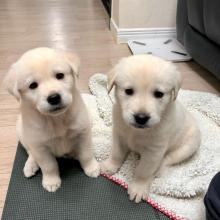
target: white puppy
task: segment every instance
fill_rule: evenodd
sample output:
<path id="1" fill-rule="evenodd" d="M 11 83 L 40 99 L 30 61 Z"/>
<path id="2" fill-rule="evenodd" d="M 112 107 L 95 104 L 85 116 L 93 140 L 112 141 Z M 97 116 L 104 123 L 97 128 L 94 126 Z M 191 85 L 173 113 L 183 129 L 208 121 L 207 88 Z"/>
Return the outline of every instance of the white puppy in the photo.
<path id="1" fill-rule="evenodd" d="M 116 101 L 113 107 L 113 143 L 111 157 L 101 164 L 101 170 L 110 174 L 115 173 L 121 166 L 130 150 L 140 154 L 140 161 L 135 171 L 134 180 L 128 187 L 128 192 L 130 199 L 139 202 L 148 195 L 150 185 L 153 179 L 164 166 L 175 164 L 187 159 L 199 148 L 200 142 L 200 132 L 193 117 L 176 99 L 179 90 L 181 85 L 181 77 L 174 65 L 159 58 L 148 55 L 138 55 L 124 58 L 110 71 L 108 77 L 108 86 L 109 92 L 115 84 L 115 95 Z"/>
<path id="2" fill-rule="evenodd" d="M 12 65 L 10 70 L 5 79 L 5 82 L 9 92 L 19 100 L 21 113 L 17 122 L 17 131 L 19 139 L 27 151 L 29 155 L 23 170 L 26 177 L 32 177 L 40 167 L 43 175 L 42 186 L 50 192 L 54 192 L 60 187 L 61 183 L 57 161 L 55 157 L 61 157 L 65 155 L 72 156 L 79 160 L 82 167 L 87 175 L 93 177 L 97 177 L 100 172 L 100 167 L 94 157 L 91 140 L 91 125 L 87 110 L 79 92 L 76 86 L 76 77 L 78 73 L 79 59 L 75 55 L 68 53 L 60 52 L 47 48 L 36 48 L 25 53 L 17 62 Z"/>

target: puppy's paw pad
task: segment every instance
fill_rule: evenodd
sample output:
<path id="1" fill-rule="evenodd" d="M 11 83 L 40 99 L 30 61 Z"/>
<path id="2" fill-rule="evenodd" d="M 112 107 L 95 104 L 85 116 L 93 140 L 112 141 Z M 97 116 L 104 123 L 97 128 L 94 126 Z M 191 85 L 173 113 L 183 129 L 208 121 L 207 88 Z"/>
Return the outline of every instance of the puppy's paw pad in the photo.
<path id="1" fill-rule="evenodd" d="M 44 176 L 42 183 L 42 184 L 44 188 L 45 189 L 49 192 L 55 192 L 59 187 L 60 189 L 61 184 L 61 180 L 60 177 L 47 177 L 45 178 Z"/>
<path id="2" fill-rule="evenodd" d="M 101 166 L 101 172 L 104 173 L 111 175 L 112 175 L 117 172 L 120 167 L 120 166 L 117 165 L 113 163 L 109 160 L 105 160 L 107 161 L 102 162 L 100 166 Z"/>
<path id="3" fill-rule="evenodd" d="M 96 161 L 94 160 L 91 164 L 84 168 L 84 171 L 87 176 L 95 178 L 99 176 L 100 174 L 100 164 Z"/>
<path id="4" fill-rule="evenodd" d="M 142 199 L 145 200 L 146 200 L 147 196 L 148 196 L 148 192 L 147 189 L 146 184 L 142 183 L 134 183 L 136 182 L 132 183 L 128 186 L 128 192 L 130 200 L 134 200 L 136 202 L 134 203 L 139 203 Z"/>
<path id="5" fill-rule="evenodd" d="M 38 170 L 39 170 L 39 166 L 35 163 L 26 163 L 24 167 L 23 172 L 25 176 L 25 177 L 29 178 L 35 175 Z"/>

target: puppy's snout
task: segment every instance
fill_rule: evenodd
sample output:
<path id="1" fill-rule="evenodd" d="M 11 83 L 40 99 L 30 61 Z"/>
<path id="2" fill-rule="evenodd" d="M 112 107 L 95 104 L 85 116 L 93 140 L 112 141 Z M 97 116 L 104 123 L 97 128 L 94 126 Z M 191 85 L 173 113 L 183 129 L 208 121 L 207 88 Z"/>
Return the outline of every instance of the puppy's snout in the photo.
<path id="1" fill-rule="evenodd" d="M 47 100 L 50 105 L 57 105 L 61 103 L 61 98 L 60 94 L 56 93 L 53 94 L 49 96 L 48 96 Z"/>
<path id="2" fill-rule="evenodd" d="M 135 114 L 134 117 L 136 123 L 140 125 L 145 125 L 148 121 L 150 118 L 150 116 L 146 114 L 141 113 L 139 114 Z"/>

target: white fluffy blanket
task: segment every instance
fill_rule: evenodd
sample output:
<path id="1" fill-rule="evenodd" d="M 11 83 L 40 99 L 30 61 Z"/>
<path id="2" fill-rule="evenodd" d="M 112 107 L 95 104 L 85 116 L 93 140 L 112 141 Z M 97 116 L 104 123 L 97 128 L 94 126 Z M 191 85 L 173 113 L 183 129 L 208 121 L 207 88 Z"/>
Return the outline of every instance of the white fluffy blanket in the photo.
<path id="1" fill-rule="evenodd" d="M 186 219 L 199 220 L 205 219 L 205 211 L 203 203 L 203 198 L 211 179 L 220 169 L 220 98 L 215 95 L 207 93 L 183 90 L 180 90 L 178 98 L 194 116 L 197 120 L 202 133 L 202 143 L 199 151 L 192 158 L 185 162 L 175 166 L 170 167 L 162 176 L 154 180 L 151 188 L 150 197 L 155 201 L 166 208 L 166 209 L 174 211 L 177 215 L 185 217 Z M 111 145 L 111 128 L 112 120 L 111 116 L 112 104 L 114 100 L 112 93 L 109 97 L 106 88 L 106 76 L 102 74 L 95 74 L 90 78 L 89 87 L 93 95 L 84 95 L 84 99 L 91 113 L 93 120 L 93 143 L 96 150 L 96 157 L 101 160 L 105 159 L 109 156 Z M 123 181 L 128 183 L 132 180 L 134 169 L 138 162 L 138 157 L 133 153 L 131 153 L 119 171 L 114 176 Z"/>

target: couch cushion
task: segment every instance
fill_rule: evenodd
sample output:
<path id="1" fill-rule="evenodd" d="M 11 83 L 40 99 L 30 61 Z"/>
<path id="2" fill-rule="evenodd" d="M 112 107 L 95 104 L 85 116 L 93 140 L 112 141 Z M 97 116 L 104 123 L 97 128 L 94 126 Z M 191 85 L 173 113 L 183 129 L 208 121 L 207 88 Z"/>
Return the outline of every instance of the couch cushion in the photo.
<path id="1" fill-rule="evenodd" d="M 206 36 L 214 42 L 220 45 L 220 1 L 218 0 L 203 0 L 204 4 L 203 17 L 204 15 L 204 25 Z M 192 0 L 190 1 L 194 2 Z"/>
<path id="2" fill-rule="evenodd" d="M 184 36 L 184 45 L 187 51 L 193 58 L 196 61 L 207 69 L 211 72 L 220 80 L 220 48 L 206 37 L 198 32 L 198 31 L 194 29 L 189 25 L 188 26 L 185 31 Z"/>
<path id="3" fill-rule="evenodd" d="M 187 6 L 188 16 L 189 24 L 198 31 L 203 34 L 205 34 L 204 24 L 203 17 L 203 0 L 187 0 Z M 219 0 L 215 0 L 217 1 Z"/>

